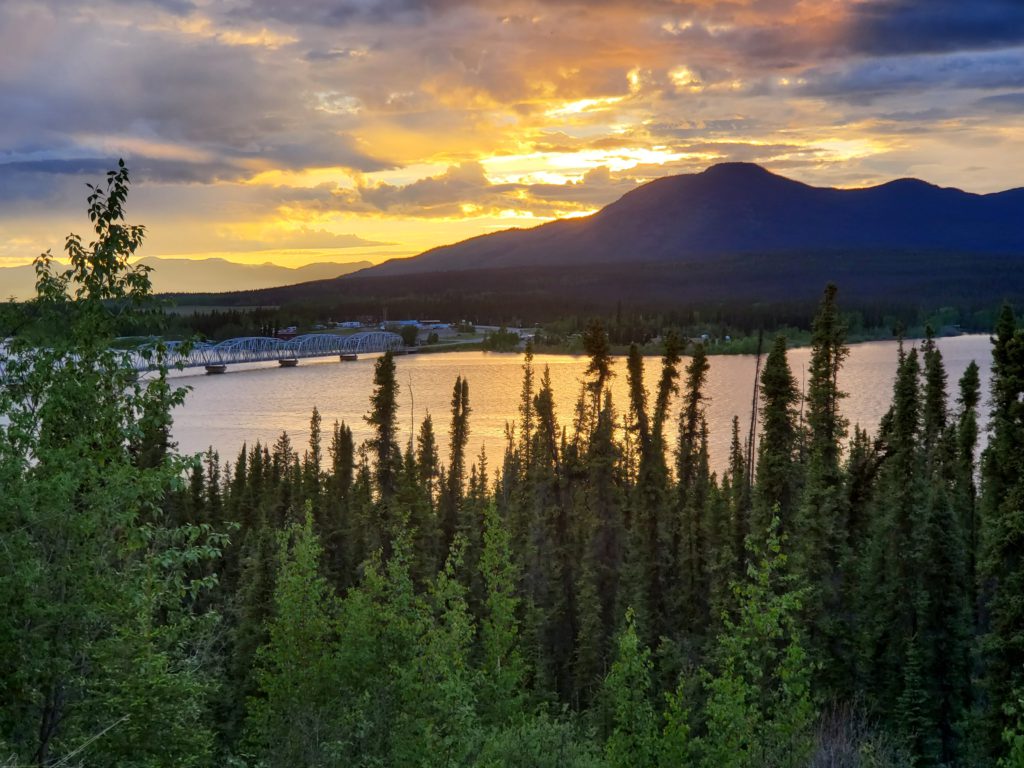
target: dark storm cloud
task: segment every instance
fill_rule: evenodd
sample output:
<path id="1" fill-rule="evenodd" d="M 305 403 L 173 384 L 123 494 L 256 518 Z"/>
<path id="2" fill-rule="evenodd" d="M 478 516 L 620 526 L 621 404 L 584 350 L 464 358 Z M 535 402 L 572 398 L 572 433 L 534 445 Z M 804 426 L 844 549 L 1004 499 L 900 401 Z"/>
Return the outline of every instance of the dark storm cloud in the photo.
<path id="1" fill-rule="evenodd" d="M 91 158 L 73 159 L 56 158 L 31 161 L 22 161 L 4 162 L 0 159 L 0 179 L 19 174 L 58 175 L 83 175 L 88 174 L 101 175 L 117 165 L 117 158 Z"/>
<path id="2" fill-rule="evenodd" d="M 1024 42 L 1024 2 L 1020 0 L 872 0 L 851 5 L 851 22 L 846 32 L 846 42 L 850 49 L 862 53 L 882 55 L 988 49 L 1013 46 Z"/>
<path id="3" fill-rule="evenodd" d="M 254 19 L 271 19 L 291 24 L 316 25 L 339 27 L 358 22 L 378 23 L 404 21 L 411 23 L 422 21 L 428 14 L 463 3 L 446 0 L 305 0 L 298 2 L 291 0 L 252 0 L 248 4 L 233 12 L 232 16 Z"/>
<path id="4" fill-rule="evenodd" d="M 1024 56 L 1021 51 L 1001 51 L 975 54 L 925 55 L 872 59 L 844 66 L 811 69 L 803 74 L 804 83 L 798 89 L 804 95 L 834 99 L 855 103 L 866 104 L 878 98 L 895 94 L 916 94 L 935 89 L 968 89 L 985 90 L 1024 87 Z"/>
<path id="5" fill-rule="evenodd" d="M 541 2 L 510 3 L 499 0 L 252 0 L 244 5 L 231 11 L 230 15 L 240 18 L 271 19 L 291 24 L 338 27 L 356 23 L 380 24 L 385 23 L 420 23 L 431 16 L 463 8 L 486 9 L 499 18 L 511 22 L 528 22 L 534 13 L 557 8 L 576 8 L 581 10 L 619 8 L 623 7 L 622 0 L 545 0 Z M 638 12 L 678 12 L 701 6 L 700 2 L 691 3 L 674 0 L 643 0 L 628 5 Z M 794 0 L 781 0 L 780 5 L 791 6 Z"/>
<path id="6" fill-rule="evenodd" d="M 315 50 L 308 51 L 304 56 L 305 60 L 313 63 L 320 62 L 345 61 L 359 57 L 365 53 L 362 49 L 348 48 L 343 49 Z"/>
<path id="7" fill-rule="evenodd" d="M 988 111 L 1018 115 L 1024 113 L 1024 92 L 1015 92 L 1011 93 L 999 94 L 985 97 L 976 101 L 975 105 L 983 110 Z"/>
<path id="8" fill-rule="evenodd" d="M 196 4 L 190 0 L 141 0 L 112 0 L 114 4 L 125 6 L 151 5 L 177 15 L 185 15 L 197 9 Z"/>
<path id="9" fill-rule="evenodd" d="M 132 179 L 137 182 L 144 181 L 167 183 L 206 184 L 212 181 L 237 179 L 243 176 L 238 169 L 227 163 L 194 163 L 152 158 L 124 153 L 120 157 L 113 155 L 105 157 L 61 158 L 4 162 L 0 159 L 0 201 L 33 200 L 37 201 L 65 196 L 69 183 L 85 191 L 85 183 L 101 183 L 107 171 L 116 168 L 119 159 L 125 159 Z"/>

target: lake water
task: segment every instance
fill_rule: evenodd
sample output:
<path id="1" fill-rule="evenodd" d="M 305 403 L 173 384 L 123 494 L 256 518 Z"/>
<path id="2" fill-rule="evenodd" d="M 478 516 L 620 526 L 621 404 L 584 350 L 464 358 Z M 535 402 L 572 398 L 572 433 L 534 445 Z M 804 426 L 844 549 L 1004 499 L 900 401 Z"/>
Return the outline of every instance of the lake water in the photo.
<path id="1" fill-rule="evenodd" d="M 310 415 L 314 405 L 320 410 L 326 434 L 335 420 L 348 423 L 358 443 L 370 436 L 363 417 L 369 409 L 374 359 L 369 357 L 341 364 L 337 359 L 302 360 L 296 368 L 280 368 L 275 365 L 232 366 L 225 375 L 179 374 L 174 378 L 192 388 L 185 405 L 175 411 L 174 437 L 183 453 L 200 452 L 211 446 L 232 463 L 242 443 L 273 442 L 285 430 L 300 453 L 308 440 Z M 411 420 L 418 424 L 428 412 L 432 415 L 437 438 L 446 456 L 451 394 L 456 375 L 468 378 L 471 410 L 469 453 L 476 456 L 484 445 L 492 468 L 500 462 L 506 421 L 515 418 L 521 385 L 522 355 L 480 352 L 457 352 L 396 357 L 403 446 L 408 439 Z M 839 381 L 848 394 L 841 407 L 849 420 L 874 433 L 890 401 L 897 360 L 896 342 L 853 344 Z M 711 356 L 708 378 L 711 465 L 719 471 L 727 460 L 733 415 L 739 415 L 744 435 L 749 424 L 755 366 L 755 356 Z M 545 365 L 550 369 L 560 424 L 570 424 L 587 361 L 583 356 L 547 355 L 534 357 L 537 380 Z M 940 339 L 938 343 L 946 364 L 951 402 L 956 397 L 957 382 L 972 359 L 982 368 L 983 403 L 987 402 L 990 343 L 986 335 L 971 335 Z M 628 406 L 625 358 L 617 358 L 612 386 L 616 409 L 623 414 Z M 811 351 L 806 347 L 789 351 L 789 362 L 799 383 L 803 379 Z M 645 360 L 645 379 L 652 398 L 660 372 L 660 359 L 651 356 Z M 668 434 L 674 442 L 674 424 Z"/>

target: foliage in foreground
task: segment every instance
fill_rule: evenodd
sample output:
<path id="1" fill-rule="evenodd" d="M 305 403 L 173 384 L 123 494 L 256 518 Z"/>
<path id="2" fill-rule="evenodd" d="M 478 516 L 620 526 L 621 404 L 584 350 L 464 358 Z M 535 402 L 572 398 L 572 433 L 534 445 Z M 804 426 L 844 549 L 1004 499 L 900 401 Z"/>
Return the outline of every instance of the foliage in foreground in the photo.
<path id="1" fill-rule="evenodd" d="M 0 755 L 21 764 L 343 766 L 786 766 L 1021 765 L 1024 676 L 1024 401 L 1024 332 L 1004 309 L 994 336 L 990 441 L 977 471 L 979 370 L 969 366 L 951 406 L 942 358 L 932 338 L 900 355 L 891 408 L 874 438 L 843 421 L 838 376 L 847 350 L 834 287 L 827 289 L 815 324 L 807 397 L 802 401 L 781 338 L 771 348 L 760 379 L 759 442 L 747 444 L 736 420 L 728 469 L 719 477 L 709 469 L 705 349 L 698 346 L 680 375 L 680 340 L 668 335 L 656 392 L 643 387 L 644 357 L 630 349 L 628 403 L 612 403 L 610 338 L 596 322 L 581 337 L 591 361 L 573 414 L 556 414 L 549 374 L 536 371 L 528 348 L 519 407 L 498 468 L 466 458 L 471 426 L 470 383 L 460 377 L 453 388 L 449 455 L 442 461 L 429 416 L 408 446 L 398 443 L 399 387 L 390 355 L 378 359 L 368 418 L 374 437 L 359 447 L 344 423 L 327 430 L 314 410 L 310 445 L 300 456 L 285 434 L 272 446 L 243 447 L 234 462 L 176 456 L 169 442 L 170 409 L 181 400 L 154 350 L 154 371 L 139 378 L 110 343 L 120 317 L 147 311 L 146 270 L 128 265 L 144 231 L 121 223 L 128 179 L 122 167 L 89 200 L 97 240 L 87 247 L 69 237 L 67 271 L 42 256 L 32 324 L 14 336 L 0 393 L 0 599 Z"/>

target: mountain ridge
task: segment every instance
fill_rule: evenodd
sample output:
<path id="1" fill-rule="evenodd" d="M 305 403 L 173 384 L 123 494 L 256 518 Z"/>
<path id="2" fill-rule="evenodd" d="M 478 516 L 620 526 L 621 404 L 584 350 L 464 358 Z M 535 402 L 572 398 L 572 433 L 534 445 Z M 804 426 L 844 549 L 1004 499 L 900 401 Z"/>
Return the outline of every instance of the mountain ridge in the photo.
<path id="1" fill-rule="evenodd" d="M 505 230 L 430 249 L 412 258 L 391 260 L 355 274 L 372 276 L 546 265 L 577 266 L 586 264 L 665 261 L 685 263 L 704 258 L 749 253 L 875 249 L 938 249 L 943 251 L 1024 254 L 1024 230 L 1015 223 L 1024 219 L 1024 187 L 980 195 L 949 187 L 941 187 L 916 178 L 900 178 L 876 186 L 848 189 L 816 187 L 775 174 L 753 163 L 719 163 L 699 173 L 662 177 L 637 187 L 590 216 L 552 221 L 533 228 Z"/>

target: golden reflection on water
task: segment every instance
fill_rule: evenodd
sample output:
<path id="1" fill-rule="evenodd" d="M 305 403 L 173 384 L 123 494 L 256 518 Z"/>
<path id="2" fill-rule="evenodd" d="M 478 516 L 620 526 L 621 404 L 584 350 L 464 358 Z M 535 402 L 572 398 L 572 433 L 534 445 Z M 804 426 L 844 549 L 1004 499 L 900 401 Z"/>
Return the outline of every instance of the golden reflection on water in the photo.
<path id="1" fill-rule="evenodd" d="M 374 360 L 367 356 L 355 362 L 338 363 L 337 358 L 301 361 L 297 368 L 283 369 L 274 365 L 232 366 L 224 376 L 188 375 L 176 377 L 177 382 L 193 387 L 185 405 L 175 412 L 174 436 L 183 453 L 199 452 L 212 445 L 224 460 L 234 460 L 242 443 L 273 442 L 285 430 L 300 454 L 308 440 L 310 415 L 314 405 L 321 411 L 326 435 L 335 420 L 348 423 L 358 444 L 370 435 L 364 417 L 369 407 Z M 432 415 L 436 436 L 444 456 L 448 449 L 448 427 L 452 386 L 458 374 L 469 379 L 471 414 L 470 452 L 475 457 L 485 446 L 491 468 L 501 462 L 506 422 L 516 418 L 522 381 L 522 355 L 479 352 L 460 352 L 396 357 L 400 392 L 399 424 L 403 446 L 408 439 L 411 419 L 417 426 L 428 412 Z M 889 404 L 897 356 L 896 342 L 874 342 L 853 345 L 839 382 L 848 395 L 841 404 L 849 421 L 874 432 Z M 753 356 L 711 356 L 707 390 L 710 397 L 707 407 L 712 467 L 719 472 L 727 460 L 733 415 L 738 415 L 745 435 L 750 418 L 755 360 Z M 545 355 L 534 358 L 538 384 L 545 365 L 550 370 L 559 422 L 570 427 L 587 360 L 583 356 Z M 982 369 L 983 403 L 987 402 L 990 344 L 987 336 L 973 335 L 938 340 L 947 368 L 951 401 L 955 399 L 957 382 L 972 358 Z M 628 406 L 625 358 L 617 358 L 612 383 L 613 398 L 620 420 Z M 802 380 L 809 358 L 809 348 L 791 350 L 788 357 L 798 382 Z M 660 359 L 651 356 L 645 360 L 645 379 L 651 398 L 660 374 Z M 678 415 L 679 398 L 675 399 L 673 416 Z M 675 428 L 668 435 L 674 442 Z"/>

